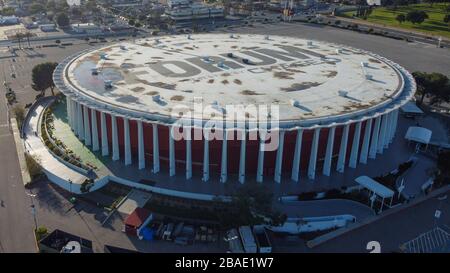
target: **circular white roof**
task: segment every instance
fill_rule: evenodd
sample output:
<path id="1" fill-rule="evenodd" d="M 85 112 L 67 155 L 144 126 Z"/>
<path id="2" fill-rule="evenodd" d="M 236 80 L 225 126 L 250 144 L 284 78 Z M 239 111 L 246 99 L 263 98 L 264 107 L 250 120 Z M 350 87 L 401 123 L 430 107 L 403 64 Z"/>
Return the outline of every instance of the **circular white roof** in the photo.
<path id="1" fill-rule="evenodd" d="M 399 71 L 382 58 L 361 50 L 333 44 L 288 37 L 239 34 L 198 34 L 200 35 L 169 36 L 139 40 L 134 43 L 124 42 L 85 52 L 69 62 L 65 69 L 64 84 L 70 86 L 83 96 L 87 96 L 101 104 L 108 105 L 108 109 L 118 108 L 154 114 L 158 116 L 174 116 L 189 111 L 198 115 L 205 107 L 212 110 L 214 116 L 229 118 L 226 107 L 231 105 L 247 107 L 246 118 L 252 118 L 252 113 L 247 109 L 263 105 L 279 107 L 279 121 L 304 120 L 343 115 L 372 109 L 387 102 L 398 95 L 403 90 L 403 77 Z"/>

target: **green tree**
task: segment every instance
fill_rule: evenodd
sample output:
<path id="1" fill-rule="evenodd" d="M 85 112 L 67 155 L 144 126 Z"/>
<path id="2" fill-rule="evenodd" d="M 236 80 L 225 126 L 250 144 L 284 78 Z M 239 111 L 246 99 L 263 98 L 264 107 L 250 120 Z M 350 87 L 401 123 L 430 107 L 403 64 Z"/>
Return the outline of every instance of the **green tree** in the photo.
<path id="1" fill-rule="evenodd" d="M 421 96 L 420 100 L 420 104 L 422 104 L 425 96 L 429 96 L 431 99 L 431 104 L 441 101 L 445 101 L 449 99 L 447 97 L 448 95 L 449 81 L 448 77 L 440 73 L 413 72 L 413 75 L 415 79 L 417 86 L 417 93 Z"/>
<path id="2" fill-rule="evenodd" d="M 40 3 L 34 3 L 30 5 L 29 9 L 28 9 L 31 14 L 35 14 L 44 12 L 45 10 L 45 6 Z"/>
<path id="3" fill-rule="evenodd" d="M 450 158 L 450 152 L 446 151 L 448 152 L 440 152 L 438 155 L 437 162 L 437 166 L 440 171 L 442 175 L 446 176 L 450 176 L 450 170 L 449 166 Z"/>
<path id="4" fill-rule="evenodd" d="M 396 20 L 401 24 L 406 20 L 406 18 L 404 14 L 400 14 L 396 16 Z"/>
<path id="5" fill-rule="evenodd" d="M 414 24 L 420 24 L 426 20 L 424 19 L 428 19 L 428 15 L 425 11 L 421 11 L 415 10 L 407 13 L 406 17 L 406 21 L 408 21 Z"/>
<path id="6" fill-rule="evenodd" d="M 0 12 L 1 15 L 6 16 L 11 16 L 15 14 L 15 9 L 12 7 L 5 7 L 7 8 L 3 8 Z"/>
<path id="7" fill-rule="evenodd" d="M 285 215 L 273 209 L 273 196 L 272 192 L 262 185 L 258 184 L 246 184 L 241 187 L 231 196 L 232 200 L 227 206 L 227 212 L 220 214 L 220 222 L 225 228 L 242 226 L 243 225 L 252 225 L 264 223 L 280 224 L 284 222 L 286 218 Z"/>
<path id="8" fill-rule="evenodd" d="M 450 26 L 450 14 L 446 14 L 443 19 L 444 22 L 448 24 L 449 28 Z"/>
<path id="9" fill-rule="evenodd" d="M 67 2 L 68 1 L 59 1 L 55 2 L 55 12 L 64 12 L 64 13 L 69 11 L 69 7 L 70 8 Z"/>
<path id="10" fill-rule="evenodd" d="M 47 63 L 42 63 L 37 65 L 33 67 L 32 72 L 32 88 L 37 91 L 41 92 L 42 95 L 45 95 L 45 91 L 49 88 L 54 96 L 54 88 L 55 86 L 53 80 L 53 73 L 57 65 L 57 63 L 49 62 L 45 62 Z"/>
<path id="11" fill-rule="evenodd" d="M 78 7 L 73 7 L 71 10 L 71 14 L 75 16 L 81 16 L 82 14 L 82 12 L 80 8 Z"/>
<path id="12" fill-rule="evenodd" d="M 49 0 L 46 5 L 46 6 L 47 11 L 50 11 L 55 12 L 56 10 L 56 4 L 54 0 Z"/>
<path id="13" fill-rule="evenodd" d="M 70 22 L 70 20 L 66 13 L 58 13 L 56 17 L 56 21 L 59 27 L 65 27 L 69 26 Z"/>
<path id="14" fill-rule="evenodd" d="M 134 19 L 130 19 L 128 22 L 128 23 L 130 26 L 134 26 L 136 22 L 135 21 Z"/>

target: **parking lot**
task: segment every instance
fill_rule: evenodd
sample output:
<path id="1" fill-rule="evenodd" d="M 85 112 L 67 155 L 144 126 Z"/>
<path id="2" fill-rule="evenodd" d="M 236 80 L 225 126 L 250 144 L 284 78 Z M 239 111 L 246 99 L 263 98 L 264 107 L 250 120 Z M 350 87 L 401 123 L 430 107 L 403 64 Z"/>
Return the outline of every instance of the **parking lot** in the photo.
<path id="1" fill-rule="evenodd" d="M 450 230 L 447 226 L 445 231 L 442 227 L 437 227 L 426 232 L 421 234 L 415 238 L 407 242 L 400 247 L 406 253 L 430 253 L 443 252 L 447 247 L 447 251 L 450 244 L 450 235 L 448 232 Z"/>

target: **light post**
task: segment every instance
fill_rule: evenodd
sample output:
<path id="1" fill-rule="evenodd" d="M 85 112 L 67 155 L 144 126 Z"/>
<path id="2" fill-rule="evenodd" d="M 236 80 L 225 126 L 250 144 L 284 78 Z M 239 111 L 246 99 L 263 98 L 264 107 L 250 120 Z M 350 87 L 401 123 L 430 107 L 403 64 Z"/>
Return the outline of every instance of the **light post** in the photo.
<path id="1" fill-rule="evenodd" d="M 371 204 L 371 208 L 373 208 L 374 202 L 376 199 L 376 195 L 374 192 L 370 198 Z"/>
<path id="2" fill-rule="evenodd" d="M 399 187 L 398 188 L 398 199 L 400 199 L 401 193 L 404 189 L 405 188 L 404 183 L 404 177 L 401 181 L 401 183 Z"/>
<path id="3" fill-rule="evenodd" d="M 31 193 L 31 192 L 26 194 L 30 197 L 31 205 L 30 204 L 31 213 L 33 217 L 35 228 L 35 232 L 37 229 L 38 225 L 37 225 L 36 208 L 34 204 L 33 197 L 37 196 L 36 195 Z"/>

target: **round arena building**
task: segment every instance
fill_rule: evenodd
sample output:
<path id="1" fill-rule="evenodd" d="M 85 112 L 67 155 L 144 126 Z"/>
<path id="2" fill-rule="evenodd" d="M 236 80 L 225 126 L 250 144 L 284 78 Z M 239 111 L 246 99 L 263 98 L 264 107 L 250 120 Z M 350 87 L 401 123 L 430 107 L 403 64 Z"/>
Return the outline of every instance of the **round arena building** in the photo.
<path id="1" fill-rule="evenodd" d="M 380 154 L 387 148 L 395 135 L 399 108 L 411 99 L 416 89 L 414 80 L 410 73 L 396 63 L 366 51 L 336 44 L 287 37 L 240 34 L 198 34 L 183 36 L 166 36 L 119 43 L 81 52 L 62 61 L 54 72 L 54 83 L 67 99 L 68 122 L 73 131 L 86 146 L 126 165 L 136 165 L 140 170 L 170 176 L 181 176 L 184 180 L 197 179 L 206 182 L 216 180 L 225 183 L 234 181 L 242 183 L 249 181 L 281 183 L 293 183 L 302 179 L 314 180 L 319 175 L 331 176 L 333 172 L 344 172 L 346 168 L 355 168 Z"/>

